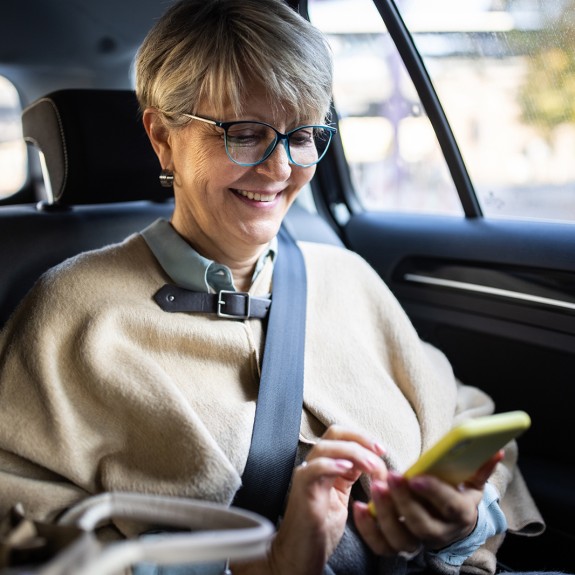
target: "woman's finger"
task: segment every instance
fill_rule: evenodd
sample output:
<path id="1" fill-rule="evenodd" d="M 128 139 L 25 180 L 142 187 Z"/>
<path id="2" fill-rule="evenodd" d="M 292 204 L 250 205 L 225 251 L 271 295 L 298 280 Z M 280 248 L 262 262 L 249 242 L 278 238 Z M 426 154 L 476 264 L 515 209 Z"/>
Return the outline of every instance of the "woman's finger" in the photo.
<path id="1" fill-rule="evenodd" d="M 353 442 L 360 444 L 365 448 L 380 456 L 385 454 L 385 448 L 378 442 L 370 438 L 361 432 L 338 425 L 331 425 L 326 431 L 322 437 L 322 439 L 341 440 Z"/>
<path id="2" fill-rule="evenodd" d="M 473 521 L 476 516 L 476 509 L 482 497 L 482 492 L 473 488 L 463 486 L 455 487 L 432 476 L 421 476 L 408 480 L 401 478 L 396 481 L 405 489 L 400 489 L 395 486 L 396 477 L 389 478 L 393 488 L 393 498 L 401 501 L 400 506 L 414 497 L 409 492 L 415 493 L 415 502 L 419 499 L 431 512 L 443 521 L 456 522 L 460 523 Z M 405 490 L 408 486 L 409 491 Z"/>
<path id="3" fill-rule="evenodd" d="M 307 484 L 315 481 L 321 477 L 338 477 L 350 473 L 354 467 L 354 463 L 348 459 L 324 457 L 318 457 L 313 459 L 307 460 L 295 468 L 294 473 L 294 478 L 303 478 Z"/>
<path id="4" fill-rule="evenodd" d="M 411 531 L 408 519 L 397 505 L 391 495 L 389 487 L 386 483 L 375 481 L 372 486 L 372 499 L 376 507 L 376 516 L 375 521 L 391 549 L 396 553 L 414 553 L 420 546 L 420 539 Z"/>
<path id="5" fill-rule="evenodd" d="M 391 495 L 397 506 L 406 517 L 406 522 L 412 532 L 430 548 L 439 548 L 465 536 L 473 530 L 477 519 L 477 508 L 482 496 L 481 491 L 464 487 L 459 489 L 431 476 L 422 476 L 407 480 L 401 478 L 397 479 L 393 473 L 390 477 Z"/>
<path id="6" fill-rule="evenodd" d="M 472 478 L 465 482 L 465 485 L 470 486 L 476 489 L 483 489 L 486 483 L 498 464 L 504 457 L 504 450 L 500 450 L 495 454 L 485 463 L 479 468 Z"/>
<path id="7" fill-rule="evenodd" d="M 318 458 L 346 459 L 352 461 L 357 470 L 361 472 L 379 476 L 386 473 L 386 468 L 382 459 L 376 454 L 364 446 L 352 440 L 330 439 L 323 439 L 310 450 L 307 459 L 308 462 Z"/>
<path id="8" fill-rule="evenodd" d="M 385 555 L 390 556 L 396 554 L 388 543 L 368 509 L 367 504 L 360 502 L 355 502 L 353 506 L 354 522 L 362 538 L 374 553 L 378 555 Z"/>

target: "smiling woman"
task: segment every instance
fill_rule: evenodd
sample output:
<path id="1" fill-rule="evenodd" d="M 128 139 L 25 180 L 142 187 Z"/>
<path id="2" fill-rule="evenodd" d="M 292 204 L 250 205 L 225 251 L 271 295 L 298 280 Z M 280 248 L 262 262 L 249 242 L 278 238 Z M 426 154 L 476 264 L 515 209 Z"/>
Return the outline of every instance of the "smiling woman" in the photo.
<path id="1" fill-rule="evenodd" d="M 360 257 L 340 247 L 295 242 L 282 226 L 288 209 L 312 177 L 334 130 L 324 124 L 330 107 L 332 75 L 330 51 L 321 33 L 280 0 L 185 0 L 174 4 L 149 32 L 136 59 L 136 84 L 144 127 L 159 161 L 158 174 L 164 186 L 174 186 L 175 208 L 170 221 L 162 219 L 117 244 L 74 257 L 43 275 L 0 334 L 0 509 L 5 512 L 19 501 L 34 519 L 51 520 L 79 500 L 102 491 L 130 491 L 187 497 L 233 504 L 253 481 L 252 460 L 264 458 L 263 492 L 279 489 L 278 505 L 269 506 L 265 497 L 249 504 L 278 523 L 275 537 L 263 559 L 231 565 L 234 575 L 398 575 L 421 572 L 455 575 L 462 571 L 492 574 L 496 567 L 495 553 L 507 529 L 521 535 L 539 533 L 544 525 L 517 468 L 516 444 L 491 458 L 462 485 L 454 486 L 432 475 L 407 479 L 400 474 L 430 445 L 459 421 L 494 411 L 493 401 L 479 389 L 459 383 L 442 352 L 421 341 L 400 305 L 372 268 Z M 272 406 L 271 431 L 287 438 L 278 449 L 253 439 L 264 411 Z M 117 521 L 112 536 L 132 536 L 136 527 Z M 277 483 L 276 461 L 287 469 L 286 486 Z M 281 425 L 287 414 L 295 415 L 289 434 Z M 207 566 L 207 573 L 223 573 L 226 565 Z"/>
<path id="2" fill-rule="evenodd" d="M 173 176 L 175 207 L 171 225 L 204 256 L 226 265 L 231 270 L 236 288 L 247 292 L 252 281 L 253 269 L 264 248 L 275 236 L 288 210 L 302 187 L 309 182 L 314 173 L 313 166 L 304 167 L 290 162 L 286 148 L 277 148 L 260 161 L 246 164 L 230 161 L 238 151 L 230 152 L 228 129 L 222 134 L 222 125 L 190 120 L 182 127 L 169 127 L 164 120 L 165 114 L 153 107 L 144 109 L 144 123 L 163 170 Z M 273 108 L 266 91 L 260 84 L 247 85 L 251 97 L 241 106 L 246 118 L 273 121 L 274 114 L 265 111 Z M 215 116 L 217 111 L 209 100 L 204 99 L 197 104 L 204 116 Z M 227 106 L 223 113 L 227 117 L 234 117 L 234 110 Z M 291 120 L 285 116 L 280 125 L 283 131 Z M 319 159 L 315 153 L 314 163 Z"/>
<path id="3" fill-rule="evenodd" d="M 173 178 L 176 206 L 171 225 L 203 254 L 229 266 L 239 289 L 249 288 L 253 268 L 264 246 L 275 236 L 284 217 L 300 189 L 309 182 L 314 173 L 313 166 L 321 157 L 300 156 L 300 146 L 292 146 L 299 131 L 285 139 L 282 134 L 305 125 L 321 123 L 328 114 L 331 92 L 331 60 L 324 37 L 309 25 L 304 32 L 310 41 L 303 43 L 294 35 L 285 34 L 281 45 L 276 39 L 278 31 L 271 26 L 268 15 L 250 5 L 241 8 L 213 3 L 184 2 L 175 5 L 148 36 L 139 51 L 136 61 L 136 90 L 144 116 L 144 124 L 162 166 Z M 241 150 L 261 150 L 256 159 L 239 152 L 237 131 L 241 125 L 246 136 L 245 124 L 229 124 L 230 120 L 260 122 L 248 126 L 266 127 L 263 140 L 256 147 L 242 145 Z M 211 34 L 194 35 L 181 28 L 182 20 L 191 24 L 209 22 Z M 305 21 L 289 10 L 285 10 L 286 24 L 303 29 Z M 236 164 L 221 170 L 227 155 Z M 274 149 L 279 141 L 288 142 L 284 149 Z M 216 122 L 205 118 L 225 118 L 226 123 Z M 238 52 L 240 44 L 247 48 Z M 327 126 L 321 130 L 331 133 Z M 298 162 L 294 155 L 306 162 Z"/>

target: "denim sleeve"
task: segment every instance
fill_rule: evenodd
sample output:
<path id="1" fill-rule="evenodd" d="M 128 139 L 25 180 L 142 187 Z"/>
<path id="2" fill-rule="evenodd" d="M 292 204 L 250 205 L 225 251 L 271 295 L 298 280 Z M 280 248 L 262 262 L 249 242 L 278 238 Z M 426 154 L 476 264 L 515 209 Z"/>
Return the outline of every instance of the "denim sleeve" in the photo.
<path id="1" fill-rule="evenodd" d="M 486 540 L 495 535 L 506 531 L 507 527 L 507 522 L 498 502 L 499 498 L 499 493 L 493 485 L 488 483 L 485 485 L 483 497 L 478 506 L 478 517 L 476 526 L 473 532 L 465 538 L 456 542 L 445 548 L 432 554 L 447 564 L 455 566 L 459 566 L 481 546 Z"/>

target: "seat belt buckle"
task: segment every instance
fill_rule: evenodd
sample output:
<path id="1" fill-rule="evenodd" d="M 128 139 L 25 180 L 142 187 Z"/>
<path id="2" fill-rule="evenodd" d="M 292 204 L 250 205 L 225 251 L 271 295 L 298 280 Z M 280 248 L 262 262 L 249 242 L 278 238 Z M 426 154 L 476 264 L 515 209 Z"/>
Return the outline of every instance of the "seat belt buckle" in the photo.
<path id="1" fill-rule="evenodd" d="M 249 319 L 251 308 L 251 297 L 249 293 L 226 290 L 220 290 L 218 293 L 218 298 L 216 312 L 219 317 L 233 319 Z M 244 309 L 243 313 L 226 313 L 222 308 L 228 304 L 226 295 L 244 298 Z"/>

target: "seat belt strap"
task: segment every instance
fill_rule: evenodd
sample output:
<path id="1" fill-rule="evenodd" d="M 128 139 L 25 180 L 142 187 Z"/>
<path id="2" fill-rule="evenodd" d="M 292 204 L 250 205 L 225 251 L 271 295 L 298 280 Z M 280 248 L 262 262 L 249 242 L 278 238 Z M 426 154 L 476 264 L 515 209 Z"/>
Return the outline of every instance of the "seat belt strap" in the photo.
<path id="1" fill-rule="evenodd" d="M 304 360 L 307 288 L 305 263 L 300 248 L 282 226 L 278 235 L 279 247 L 273 271 L 272 303 L 269 312 L 261 375 L 251 444 L 245 469 L 242 478 L 242 486 L 236 495 L 233 505 L 259 513 L 275 523 L 282 512 L 292 473 L 297 451 L 303 402 Z"/>

